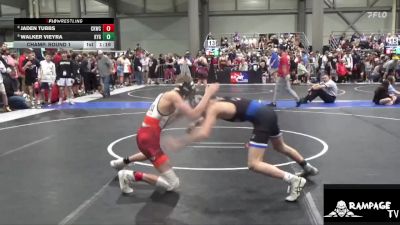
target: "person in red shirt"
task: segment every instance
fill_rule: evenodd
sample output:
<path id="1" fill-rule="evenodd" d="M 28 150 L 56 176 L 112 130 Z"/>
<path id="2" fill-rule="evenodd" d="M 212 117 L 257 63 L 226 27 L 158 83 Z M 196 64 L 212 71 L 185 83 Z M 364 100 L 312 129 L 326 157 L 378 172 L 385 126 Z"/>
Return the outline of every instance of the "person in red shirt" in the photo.
<path id="1" fill-rule="evenodd" d="M 28 55 L 30 51 L 27 49 L 23 51 L 18 60 L 18 71 L 19 75 L 18 79 L 20 84 L 19 89 L 22 92 L 26 92 L 25 81 L 25 69 L 23 68 L 24 66 L 23 64 L 26 59 L 27 59 L 27 55 Z"/>
<path id="2" fill-rule="evenodd" d="M 56 65 L 60 63 L 59 62 L 63 59 L 62 58 L 61 52 L 57 52 L 55 56 L 53 57 L 53 61 Z"/>
<path id="3" fill-rule="evenodd" d="M 300 104 L 300 99 L 295 91 L 291 88 L 290 79 L 290 59 L 288 55 L 284 46 L 280 46 L 280 58 L 278 70 L 278 74 L 276 78 L 276 83 L 272 102 L 268 105 L 275 108 L 276 106 L 276 100 L 278 91 L 280 91 L 281 87 L 284 86 L 286 91 L 296 100 L 296 106 L 299 107 L 301 103 Z"/>

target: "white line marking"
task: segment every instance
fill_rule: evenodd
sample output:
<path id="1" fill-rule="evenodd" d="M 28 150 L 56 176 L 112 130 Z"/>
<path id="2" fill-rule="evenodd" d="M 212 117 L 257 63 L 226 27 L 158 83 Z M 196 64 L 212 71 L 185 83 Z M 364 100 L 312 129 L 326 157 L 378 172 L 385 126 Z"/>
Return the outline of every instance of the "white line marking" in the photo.
<path id="1" fill-rule="evenodd" d="M 389 120 L 400 121 L 400 118 L 382 117 L 375 116 L 363 115 L 357 114 L 343 113 L 325 112 L 321 112 L 307 111 L 303 111 L 285 110 L 274 110 L 277 111 L 287 112 L 302 113 L 318 114 L 333 115 L 349 116 L 360 117 L 369 118 L 378 119 Z"/>
<path id="2" fill-rule="evenodd" d="M 338 93 L 337 96 L 341 96 L 347 93 L 346 92 L 346 91 L 342 89 L 338 89 L 339 92 L 342 92 L 340 93 Z"/>
<path id="3" fill-rule="evenodd" d="M 194 144 L 199 144 L 214 145 L 212 144 L 217 145 L 230 145 L 228 144 L 237 145 L 243 145 L 246 143 L 242 142 L 194 142 Z"/>
<path id="4" fill-rule="evenodd" d="M 204 145 L 200 145 L 196 146 L 192 145 L 191 146 L 187 146 L 187 147 L 196 148 L 202 148 L 217 149 L 244 149 L 244 145 L 242 146 L 214 146 Z"/>
<path id="5" fill-rule="evenodd" d="M 23 110 L 19 110 L 7 113 L 3 113 L 0 118 L 0 123 L 6 122 L 18 119 L 23 118 L 34 115 L 36 115 L 47 112 L 52 111 L 52 109 L 27 109 Z"/>
<path id="6" fill-rule="evenodd" d="M 98 199 L 99 199 L 102 194 L 103 196 L 103 194 L 108 186 L 109 186 L 114 179 L 113 177 L 109 182 L 108 182 L 98 191 L 90 198 L 88 199 L 84 202 L 77 208 L 69 214 L 61 221 L 57 224 L 60 225 L 62 225 L 73 224 L 84 212 L 85 211 Z"/>
<path id="7" fill-rule="evenodd" d="M 40 139 L 30 143 L 24 145 L 17 148 L 11 150 L 4 153 L 0 154 L 0 158 L 13 153 L 17 152 L 26 148 L 34 145 L 47 140 L 51 138 L 53 136 L 47 136 L 47 137 Z"/>
<path id="8" fill-rule="evenodd" d="M 368 91 L 360 89 L 361 87 L 365 87 L 363 86 L 357 86 L 359 87 L 354 87 L 354 90 L 360 92 L 367 93 L 371 94 L 369 93 L 375 93 L 372 91 Z"/>
<path id="9" fill-rule="evenodd" d="M 2 115 L 0 119 L 0 123 L 6 122 L 18 119 L 23 118 L 34 115 L 37 115 L 46 112 L 57 110 L 58 109 L 27 109 L 23 110 L 19 110 L 8 113 Z M 96 94 L 75 98 L 74 101 L 77 102 L 83 103 L 103 98 L 100 94 L 96 93 Z M 127 91 L 136 90 L 142 88 L 146 86 L 131 86 L 133 87 L 128 87 L 115 90 L 111 92 L 111 96 L 123 93 Z"/>
<path id="10" fill-rule="evenodd" d="M 328 144 L 324 141 L 316 137 L 306 134 L 292 131 L 280 130 L 284 132 L 285 132 L 299 135 L 307 137 L 315 140 L 319 142 L 323 145 L 323 149 L 317 154 L 313 156 L 306 158 L 306 160 L 311 160 L 319 157 L 325 154 L 328 150 Z M 206 168 L 184 167 L 173 167 L 174 169 L 179 170 L 203 171 L 225 171 L 244 170 L 248 170 L 248 167 L 244 167 L 222 168 Z M 114 141 L 110 144 L 108 145 L 107 150 L 110 155 L 117 159 L 122 158 L 122 157 L 116 154 L 113 150 L 114 145 L 123 140 L 136 136 L 136 134 L 132 134 L 134 135 L 129 135 L 118 139 Z M 216 126 L 213 128 L 220 129 L 253 129 L 253 127 L 232 127 L 220 126 Z M 297 162 L 292 161 L 284 163 L 276 164 L 274 165 L 277 166 L 283 166 L 293 164 Z M 135 164 L 146 166 L 153 167 L 153 165 L 147 163 L 139 162 L 135 162 Z M 187 128 L 167 128 L 169 129 L 165 129 L 162 131 L 179 130 L 184 130 Z"/>
<path id="11" fill-rule="evenodd" d="M 22 127 L 30 126 L 34 125 L 51 123 L 56 122 L 60 122 L 72 120 L 83 119 L 91 118 L 106 117 L 113 116 L 128 115 L 143 114 L 146 112 L 135 112 L 131 113 L 127 113 L 111 114 L 107 114 L 88 116 L 78 117 L 74 117 L 61 119 L 44 121 L 40 122 L 30 123 L 12 126 L 8 127 L 0 128 L 0 131 L 5 130 Z"/>
<path id="12" fill-rule="evenodd" d="M 315 225 L 323 225 L 323 220 L 321 215 L 317 207 L 313 198 L 310 193 L 311 192 L 307 192 L 305 195 L 305 200 L 306 206 L 310 215 L 312 222 Z"/>

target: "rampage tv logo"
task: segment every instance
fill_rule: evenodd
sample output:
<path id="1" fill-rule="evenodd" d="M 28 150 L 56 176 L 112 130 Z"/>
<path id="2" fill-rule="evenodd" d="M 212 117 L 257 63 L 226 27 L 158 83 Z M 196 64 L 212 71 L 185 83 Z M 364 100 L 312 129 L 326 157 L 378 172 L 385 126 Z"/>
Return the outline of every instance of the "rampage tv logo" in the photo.
<path id="1" fill-rule="evenodd" d="M 364 224 L 365 222 L 382 225 L 395 223 L 400 225 L 400 198 L 398 197 L 400 192 L 400 185 L 390 184 L 370 184 L 356 185 L 342 184 L 338 185 L 330 184 L 324 184 L 324 221 L 326 225 L 339 224 L 337 223 L 346 224 L 355 224 L 360 223 Z"/>
<path id="2" fill-rule="evenodd" d="M 340 200 L 337 204 L 335 209 L 330 213 L 323 217 L 363 217 L 359 215 L 356 215 L 353 210 L 386 210 L 388 213 L 388 217 L 390 218 L 394 217 L 395 219 L 399 218 L 399 212 L 400 210 L 395 210 L 391 209 L 391 202 L 389 201 L 383 202 L 349 202 L 349 207 L 346 206 L 346 202 L 342 200 Z"/>

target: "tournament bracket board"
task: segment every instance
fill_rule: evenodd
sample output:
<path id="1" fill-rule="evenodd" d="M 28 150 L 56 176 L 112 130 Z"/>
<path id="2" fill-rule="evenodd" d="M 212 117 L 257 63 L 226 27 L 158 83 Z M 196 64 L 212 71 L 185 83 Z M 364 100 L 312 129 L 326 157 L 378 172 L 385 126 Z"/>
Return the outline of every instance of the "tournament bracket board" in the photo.
<path id="1" fill-rule="evenodd" d="M 14 48 L 61 48 L 84 49 L 114 49 L 115 33 L 114 18 L 33 18 L 14 18 Z"/>

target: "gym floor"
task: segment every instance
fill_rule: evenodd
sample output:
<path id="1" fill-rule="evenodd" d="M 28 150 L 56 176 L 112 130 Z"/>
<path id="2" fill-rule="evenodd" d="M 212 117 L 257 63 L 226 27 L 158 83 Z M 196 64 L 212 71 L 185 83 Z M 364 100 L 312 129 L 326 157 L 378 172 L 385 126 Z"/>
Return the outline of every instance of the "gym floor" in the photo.
<path id="1" fill-rule="evenodd" d="M 298 202 L 294 203 L 285 202 L 287 184 L 280 180 L 273 179 L 247 170 L 247 153 L 243 146 L 251 135 L 251 125 L 247 123 L 232 123 L 219 121 L 210 138 L 192 145 L 177 153 L 165 149 L 181 180 L 181 186 L 178 192 L 163 193 L 144 183 L 138 183 L 132 195 L 121 195 L 116 172 L 108 164 L 116 156 L 124 156 L 138 152 L 134 136 L 150 103 L 160 92 L 169 90 L 172 86 L 150 86 L 98 100 L 73 105 L 53 106 L 48 112 L 0 123 L 0 224 L 168 224 L 172 225 L 195 224 L 322 224 L 323 210 L 323 184 L 357 184 L 398 183 L 400 176 L 398 172 L 400 137 L 399 131 L 400 117 L 398 106 L 386 107 L 374 106 L 371 101 L 376 85 L 358 84 L 339 84 L 339 95 L 336 104 L 325 104 L 315 102 L 295 108 L 295 102 L 285 93 L 279 96 L 277 111 L 280 127 L 283 131 L 285 141 L 296 149 L 321 171 L 318 175 L 309 179 Z M 271 101 L 274 85 L 221 85 L 219 95 L 244 97 Z M 300 171 L 299 166 L 272 150 L 267 150 L 265 160 L 291 172 Z M 183 134 L 187 121 L 182 120 L 163 131 L 163 137 L 170 135 L 178 136 Z M 132 169 L 150 172 L 156 172 L 145 163 L 133 165 Z M 306 94 L 307 86 L 302 85 L 293 87 L 301 97 Z"/>

